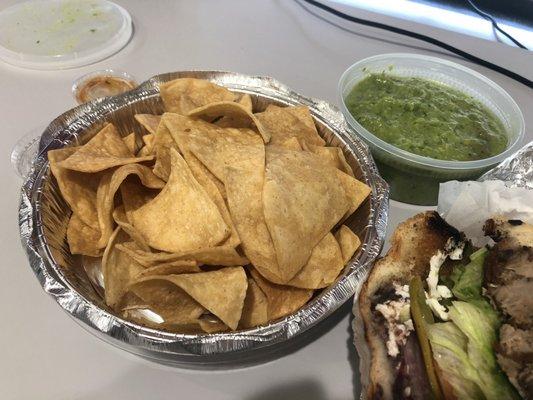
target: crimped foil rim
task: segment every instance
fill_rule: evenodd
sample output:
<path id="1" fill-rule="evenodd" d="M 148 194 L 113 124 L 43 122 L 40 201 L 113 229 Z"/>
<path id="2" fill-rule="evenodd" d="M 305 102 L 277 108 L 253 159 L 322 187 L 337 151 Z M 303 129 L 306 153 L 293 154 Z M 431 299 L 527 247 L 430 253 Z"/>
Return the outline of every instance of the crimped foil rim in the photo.
<path id="1" fill-rule="evenodd" d="M 208 363 L 210 355 L 223 355 L 238 352 L 263 349 L 288 340 L 306 331 L 331 314 L 354 294 L 380 252 L 383 245 L 387 223 L 389 190 L 379 173 L 366 145 L 352 134 L 339 110 L 327 102 L 303 96 L 272 78 L 217 71 L 184 71 L 157 75 L 151 78 L 132 91 L 116 96 L 84 104 L 66 112 L 51 122 L 43 133 L 38 153 L 31 170 L 22 187 L 19 214 L 21 239 L 32 268 L 44 290 L 55 299 L 62 308 L 84 326 L 101 338 L 131 352 L 154 358 L 161 356 L 168 360 L 182 356 Z M 191 76 L 212 80 L 231 89 L 240 90 L 287 103 L 308 106 L 315 117 L 344 140 L 359 161 L 364 175 L 373 190 L 370 200 L 370 221 L 365 237 L 361 238 L 363 247 L 360 256 L 349 264 L 349 272 L 332 286 L 321 293 L 296 313 L 266 326 L 235 332 L 196 335 L 172 333 L 149 328 L 124 320 L 98 307 L 75 290 L 64 277 L 59 266 L 55 263 L 46 242 L 40 210 L 42 189 L 48 169 L 47 150 L 63 146 L 77 136 L 80 130 L 98 121 L 102 116 L 142 99 L 159 95 L 158 83 L 186 76 Z"/>

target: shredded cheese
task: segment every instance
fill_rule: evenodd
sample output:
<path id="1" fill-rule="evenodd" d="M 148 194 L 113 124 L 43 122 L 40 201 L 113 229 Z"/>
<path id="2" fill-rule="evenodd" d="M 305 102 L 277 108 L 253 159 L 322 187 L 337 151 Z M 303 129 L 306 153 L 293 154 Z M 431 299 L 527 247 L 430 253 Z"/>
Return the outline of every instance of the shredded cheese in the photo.
<path id="1" fill-rule="evenodd" d="M 388 338 L 386 344 L 387 352 L 390 356 L 395 357 L 400 354 L 400 346 L 404 346 L 410 333 L 410 332 L 414 330 L 413 322 L 410 318 L 406 320 L 402 321 L 402 314 L 405 315 L 405 311 L 410 305 L 409 289 L 408 285 L 400 285 L 394 282 L 395 294 L 400 297 L 396 300 L 389 300 L 375 306 L 375 310 L 379 312 L 385 318 L 388 332 Z"/>
<path id="2" fill-rule="evenodd" d="M 430 262 L 430 268 L 428 276 L 426 280 L 428 287 L 428 292 L 426 292 L 426 303 L 430 308 L 435 316 L 445 321 L 449 319 L 447 309 L 438 300 L 454 297 L 449 288 L 444 285 L 438 285 L 440 268 L 448 257 L 453 260 L 457 260 L 462 259 L 465 242 L 457 242 L 452 238 L 450 238 L 445 245 L 444 251 L 438 250 L 436 254 L 431 257 Z"/>
<path id="3" fill-rule="evenodd" d="M 444 306 L 439 303 L 438 299 L 434 298 L 426 298 L 426 303 L 432 311 L 434 315 L 444 321 L 448 321 L 449 319 L 448 312 Z"/>

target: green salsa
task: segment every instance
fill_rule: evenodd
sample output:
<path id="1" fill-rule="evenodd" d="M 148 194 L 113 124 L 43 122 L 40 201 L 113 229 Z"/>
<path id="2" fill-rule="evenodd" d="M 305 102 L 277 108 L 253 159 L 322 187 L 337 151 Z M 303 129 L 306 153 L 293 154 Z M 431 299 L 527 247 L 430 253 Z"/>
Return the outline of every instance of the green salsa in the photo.
<path id="1" fill-rule="evenodd" d="M 508 141 L 505 129 L 501 121 L 481 103 L 469 95 L 444 85 L 421 78 L 396 76 L 384 73 L 374 73 L 365 78 L 356 85 L 345 99 L 346 107 L 359 123 L 374 135 L 388 143 L 411 153 L 436 159 L 446 160 L 467 161 L 482 159 L 496 155 L 504 151 Z"/>

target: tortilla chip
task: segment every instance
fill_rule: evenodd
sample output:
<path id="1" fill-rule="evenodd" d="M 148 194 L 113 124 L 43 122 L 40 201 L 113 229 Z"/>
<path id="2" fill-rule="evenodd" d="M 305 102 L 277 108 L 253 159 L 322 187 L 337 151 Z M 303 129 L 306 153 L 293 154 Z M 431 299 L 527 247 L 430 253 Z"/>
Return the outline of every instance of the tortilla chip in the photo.
<path id="1" fill-rule="evenodd" d="M 120 251 L 116 247 L 117 244 L 128 239 L 127 235 L 118 227 L 113 233 L 105 250 L 102 260 L 102 271 L 104 279 L 105 291 L 105 300 L 107 305 L 115 309 L 117 305 L 127 291 L 129 286 L 137 274 L 144 270 L 144 267 L 136 262 L 126 254 Z"/>
<path id="2" fill-rule="evenodd" d="M 248 129 L 220 128 L 213 125 L 206 125 L 200 128 L 191 127 L 188 138 L 189 150 L 220 180 L 225 183 L 225 172 L 228 167 L 234 167 L 238 165 L 243 165 L 247 168 L 247 164 L 253 163 L 257 163 L 260 157 L 264 157 L 264 144 L 260 137 L 254 132 Z M 256 164 L 259 169 L 264 169 L 264 161 L 260 164 Z"/>
<path id="3" fill-rule="evenodd" d="M 146 267 L 140 272 L 136 276 L 137 279 L 148 276 L 167 275 L 175 274 L 190 273 L 201 272 L 201 269 L 193 262 L 186 260 L 180 260 L 176 261 L 165 263 L 155 265 L 150 267 Z"/>
<path id="4" fill-rule="evenodd" d="M 153 146 L 154 141 L 155 137 L 155 131 L 153 134 L 149 134 L 142 136 L 142 139 L 144 143 L 148 148 L 152 148 Z"/>
<path id="5" fill-rule="evenodd" d="M 223 242 L 230 235 L 230 230 L 217 207 L 209 197 L 204 188 L 197 182 L 183 158 L 175 150 L 171 148 L 171 173 L 167 184 L 159 194 L 152 200 L 131 213 L 132 225 L 147 239 L 147 243 L 153 248 L 169 252 L 181 252 L 192 251 L 215 246 Z M 127 214 L 129 208 L 125 207 Z"/>
<path id="6" fill-rule="evenodd" d="M 268 305 L 268 316 L 270 321 L 286 316 L 295 312 L 309 301 L 313 294 L 313 290 L 301 289 L 288 286 L 277 285 L 263 278 L 255 269 L 251 269 L 250 271 L 253 278 L 266 297 Z"/>
<path id="7" fill-rule="evenodd" d="M 135 181 L 127 178 L 120 186 L 121 195 L 126 216 L 130 224 L 133 224 L 133 212 L 154 199 L 160 192 L 159 190 L 150 189 Z M 140 232 L 137 233 L 143 237 Z"/>
<path id="8" fill-rule="evenodd" d="M 268 143 L 270 139 L 270 135 L 267 130 L 263 127 L 260 121 L 244 106 L 238 103 L 229 101 L 221 102 L 208 104 L 204 106 L 190 111 L 187 115 L 193 118 L 200 118 L 210 122 L 220 117 L 228 118 L 230 120 L 226 120 L 225 125 L 231 124 L 231 127 L 238 128 L 255 128 L 262 137 L 264 142 Z"/>
<path id="9" fill-rule="evenodd" d="M 262 197 L 264 178 L 264 143 L 255 133 L 245 129 L 221 128 L 211 126 L 200 129 L 191 128 L 189 135 L 189 148 L 200 161 L 216 176 L 225 183 L 229 210 L 241 241 L 244 252 L 248 258 L 263 274 L 271 279 L 275 279 L 279 274 L 275 251 L 264 219 Z"/>
<path id="10" fill-rule="evenodd" d="M 134 241 L 129 241 L 123 243 L 117 244 L 117 249 L 127 254 L 133 259 L 144 267 L 149 268 L 153 267 L 157 265 L 164 264 L 175 261 L 175 259 L 158 261 L 153 260 L 144 258 L 141 254 L 151 254 L 151 249 L 146 250 L 142 249 L 138 242 Z M 191 260 L 190 261 L 192 265 L 197 265 L 197 263 Z M 186 259 L 186 263 L 190 262 Z M 146 253 L 140 253 L 141 251 Z"/>
<path id="11" fill-rule="evenodd" d="M 146 240 L 142 236 L 130 223 L 126 215 L 123 204 L 113 210 L 113 219 L 116 223 L 130 238 L 134 240 L 139 249 L 145 251 L 150 251 L 150 247 L 146 244 Z"/>
<path id="12" fill-rule="evenodd" d="M 130 175 L 135 175 L 139 177 L 143 185 L 149 188 L 156 189 L 161 189 L 165 186 L 165 182 L 156 177 L 149 168 L 140 164 L 128 164 L 120 167 L 113 171 L 109 172 L 102 177 L 97 192 L 97 207 L 99 224 L 101 233 L 101 237 L 98 243 L 99 247 L 104 248 L 106 245 L 113 231 L 114 226 L 113 213 L 115 194 L 125 179 Z"/>
<path id="13" fill-rule="evenodd" d="M 126 248 L 120 249 L 127 252 L 142 265 L 149 267 L 161 263 L 170 263 L 182 260 L 188 260 L 201 265 L 233 266 L 240 265 L 247 265 L 249 262 L 247 258 L 240 255 L 233 246 L 219 246 L 187 252 L 177 253 L 158 252 L 146 251 L 137 246 L 126 243 L 122 245 Z"/>
<path id="14" fill-rule="evenodd" d="M 117 305 L 116 309 L 121 311 L 132 310 L 145 309 L 149 306 L 141 299 L 132 292 L 128 291 L 122 297 L 121 301 Z"/>
<path id="15" fill-rule="evenodd" d="M 192 274 L 171 275 L 163 276 L 154 276 L 141 278 L 139 282 L 159 280 L 163 280 L 172 283 L 183 290 L 233 330 L 236 329 L 241 316 L 248 283 L 243 267 L 230 267 L 215 271 Z"/>
<path id="16" fill-rule="evenodd" d="M 229 169 L 227 179 L 228 205 L 236 227 L 242 242 L 241 246 L 246 256 L 250 261 L 263 275 L 272 280 L 280 280 L 280 274 L 273 243 L 264 218 L 262 198 L 263 172 L 251 166 L 250 171 L 239 169 Z"/>
<path id="17" fill-rule="evenodd" d="M 150 155 L 154 154 L 153 153 L 153 146 L 155 134 L 148 134 L 141 137 L 144 144 L 137 154 L 137 157 L 142 157 Z"/>
<path id="18" fill-rule="evenodd" d="M 151 149 L 147 148 L 149 147 L 145 145 L 144 146 L 143 145 L 137 154 L 137 157 L 143 157 L 148 156 L 152 154 Z"/>
<path id="19" fill-rule="evenodd" d="M 349 217 L 352 213 L 356 211 L 369 195 L 372 189 L 369 186 L 347 174 L 337 169 L 337 175 L 345 192 L 349 202 L 349 207 L 342 219 L 343 220 Z"/>
<path id="20" fill-rule="evenodd" d="M 182 258 L 191 259 L 196 261 L 201 265 L 235 266 L 243 266 L 249 264 L 249 260 L 238 252 L 233 245 L 221 245 L 210 248 L 204 248 L 197 250 L 188 252 L 179 256 Z"/>
<path id="21" fill-rule="evenodd" d="M 237 104 L 238 103 L 244 107 L 245 109 L 251 113 L 252 113 L 253 109 L 253 106 L 252 99 L 250 95 L 245 93 L 246 94 L 242 94 L 240 98 L 237 100 Z"/>
<path id="22" fill-rule="evenodd" d="M 161 120 L 161 116 L 159 115 L 147 114 L 135 114 L 134 118 L 138 122 L 150 133 L 148 134 L 155 134 Z M 146 136 L 150 136 L 148 135 L 145 135 L 142 137 Z"/>
<path id="23" fill-rule="evenodd" d="M 301 151 L 302 149 L 302 147 L 296 137 L 292 137 L 292 138 L 286 140 L 279 146 L 286 149 L 296 151 Z"/>
<path id="24" fill-rule="evenodd" d="M 67 242 L 68 242 L 71 254 L 80 254 L 94 257 L 98 257 L 102 255 L 102 250 L 98 246 L 98 241 L 100 237 L 100 231 L 84 223 L 76 213 L 73 213 L 70 218 L 67 228 Z"/>
<path id="25" fill-rule="evenodd" d="M 112 124 L 108 124 L 84 145 L 80 147 L 68 158 L 58 163 L 60 167 L 81 172 L 97 172 L 117 166 L 145 161 L 153 159 L 151 156 L 141 157 L 135 157 L 130 151 Z"/>
<path id="26" fill-rule="evenodd" d="M 61 194 L 73 212 L 87 225 L 95 229 L 99 229 L 98 217 L 96 206 L 96 194 L 101 174 L 88 174 L 70 170 L 60 167 L 59 163 L 69 157 L 77 151 L 80 147 L 71 147 L 48 151 L 47 155 L 50 163 L 50 169 L 58 184 Z"/>
<path id="27" fill-rule="evenodd" d="M 237 96 L 225 88 L 217 85 L 205 80 L 190 78 L 180 78 L 160 85 L 160 95 L 163 101 L 164 105 L 166 111 L 185 115 L 193 109 L 212 103 L 223 101 L 233 101 Z"/>
<path id="28" fill-rule="evenodd" d="M 160 279 L 159 276 L 148 276 L 137 279 L 134 283 L 129 286 L 129 290 L 145 302 L 151 310 L 162 318 L 161 326 L 176 324 L 187 324 L 196 323 L 197 319 L 206 311 L 203 307 L 183 290 L 171 282 L 164 279 Z M 183 275 L 169 275 L 172 276 L 185 276 Z"/>
<path id="29" fill-rule="evenodd" d="M 135 132 L 131 132 L 131 133 L 124 137 L 122 139 L 124 143 L 128 149 L 134 155 L 137 151 L 137 144 Z"/>
<path id="30" fill-rule="evenodd" d="M 329 147 L 310 145 L 305 145 L 305 150 L 309 151 L 319 156 L 329 165 L 340 170 L 345 173 L 353 177 L 354 177 L 353 171 L 345 159 L 344 154 L 341 148 L 337 147 Z"/>
<path id="31" fill-rule="evenodd" d="M 346 225 L 342 225 L 336 233 L 335 237 L 339 244 L 342 254 L 344 264 L 347 264 L 361 244 L 359 237 L 348 227 Z"/>
<path id="32" fill-rule="evenodd" d="M 265 180 L 263 188 L 263 200 L 265 221 L 273 241 L 279 267 L 281 282 L 288 283 L 307 262 L 313 249 L 344 215 L 348 209 L 349 203 L 338 176 L 337 170 L 324 164 L 320 158 L 310 153 L 287 150 L 279 147 L 269 146 L 266 150 L 266 161 Z"/>
<path id="33" fill-rule="evenodd" d="M 310 144 L 320 146 L 325 146 L 325 141 L 319 136 L 312 117 L 307 107 L 303 106 L 295 106 L 285 107 L 269 106 L 264 112 L 255 114 L 255 115 L 262 125 L 270 135 L 270 144 L 275 145 L 281 145 L 288 139 L 293 137 L 297 138 L 300 144 Z"/>
<path id="34" fill-rule="evenodd" d="M 132 132 L 128 135 L 123 137 L 122 140 L 130 152 L 133 154 L 137 153 L 137 137 L 135 136 L 135 132 Z"/>
<path id="35" fill-rule="evenodd" d="M 221 205 L 220 199 L 224 200 L 227 196 L 224 184 L 214 175 L 205 166 L 189 149 L 188 143 L 188 139 L 186 139 L 186 135 L 181 134 L 177 135 L 173 135 L 174 139 L 178 142 L 178 146 L 191 170 L 193 174 L 198 181 L 205 189 L 218 206 Z M 222 211 L 222 207 L 218 208 Z"/>
<path id="36" fill-rule="evenodd" d="M 198 121 L 177 114 L 165 113 L 162 121 L 166 124 L 179 148 L 191 171 L 196 179 L 204 188 L 210 197 L 217 206 L 222 215 L 224 220 L 231 230 L 230 236 L 223 245 L 236 247 L 240 243 L 240 239 L 234 225 L 221 192 L 221 187 L 225 195 L 225 189 L 223 183 L 207 169 L 204 165 L 190 150 L 190 144 L 189 137 L 190 129 L 194 127 L 200 129 L 204 126 L 207 130 L 212 126 L 202 121 Z"/>
<path id="37" fill-rule="evenodd" d="M 173 149 L 179 151 L 178 147 L 165 124 L 160 124 L 154 136 L 152 152 L 156 155 L 156 161 L 153 170 L 154 174 L 167 182 L 170 174 L 171 167 L 170 150 Z"/>
<path id="38" fill-rule="evenodd" d="M 141 242 L 134 240 L 129 241 L 125 241 L 116 245 L 117 249 L 125 253 L 130 257 L 140 264 L 145 268 L 149 268 L 162 263 L 167 263 L 168 260 L 159 261 L 149 260 L 148 262 L 139 254 L 151 254 L 151 250 L 148 245 L 144 248 Z M 175 261 L 174 259 L 169 261 Z M 193 263 L 193 265 L 197 263 Z"/>
<path id="39" fill-rule="evenodd" d="M 215 126 L 200 120 L 195 120 L 189 117 L 182 116 L 174 113 L 165 113 L 162 120 L 169 130 L 181 153 L 189 166 L 193 174 L 198 181 L 207 191 L 215 203 L 219 206 L 220 197 L 225 198 L 226 194 L 224 184 L 190 151 L 190 132 L 192 128 L 199 129 L 211 129 Z"/>
<path id="40" fill-rule="evenodd" d="M 240 127 L 249 127 L 250 118 L 244 118 L 236 117 L 236 118 L 229 116 L 224 116 L 215 122 L 216 125 L 222 127 L 231 127 L 235 128 Z M 253 113 L 253 109 L 252 100 L 251 96 L 247 94 L 243 94 L 236 102 L 244 107 L 249 113 Z"/>
<path id="41" fill-rule="evenodd" d="M 243 308 L 241 319 L 239 323 L 239 328 L 249 328 L 268 323 L 268 302 L 265 295 L 253 279 L 248 279 L 248 286 Z"/>
<path id="42" fill-rule="evenodd" d="M 231 329 L 218 318 L 210 314 L 201 316 L 198 320 L 198 323 L 202 330 L 207 333 L 211 333 L 222 332 L 230 330 Z"/>
<path id="43" fill-rule="evenodd" d="M 286 285 L 307 289 L 317 289 L 326 287 L 335 281 L 344 266 L 343 257 L 340 247 L 333 234 L 328 233 L 314 248 L 309 259 L 306 264 Z"/>

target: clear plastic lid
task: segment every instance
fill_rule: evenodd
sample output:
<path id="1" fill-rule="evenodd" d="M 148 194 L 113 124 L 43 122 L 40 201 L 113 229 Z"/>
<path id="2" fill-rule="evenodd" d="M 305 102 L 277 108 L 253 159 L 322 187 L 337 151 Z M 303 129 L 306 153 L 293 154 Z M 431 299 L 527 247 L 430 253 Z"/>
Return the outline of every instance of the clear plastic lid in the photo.
<path id="1" fill-rule="evenodd" d="M 114 3 L 104 0 L 31 0 L 10 7 L 0 11 L 0 59 L 6 62 L 17 66 L 34 69 L 62 69 L 82 66 L 99 61 L 115 53 L 125 46 L 132 34 L 132 24 L 130 15 L 126 10 Z"/>

